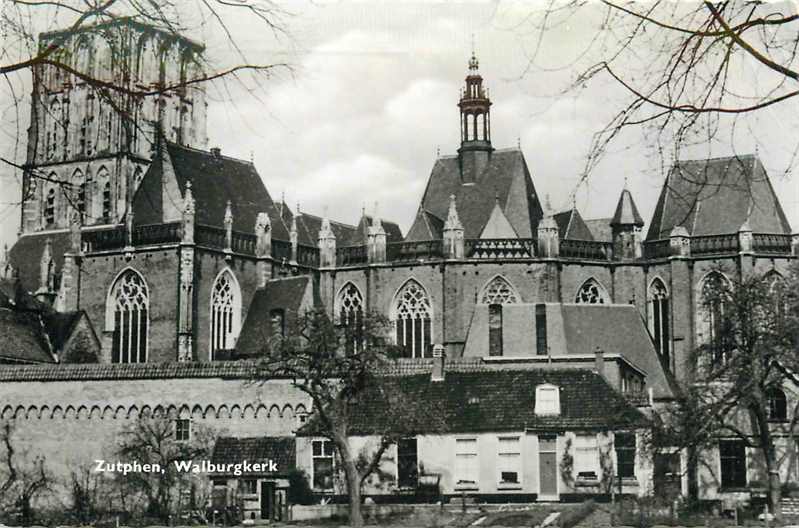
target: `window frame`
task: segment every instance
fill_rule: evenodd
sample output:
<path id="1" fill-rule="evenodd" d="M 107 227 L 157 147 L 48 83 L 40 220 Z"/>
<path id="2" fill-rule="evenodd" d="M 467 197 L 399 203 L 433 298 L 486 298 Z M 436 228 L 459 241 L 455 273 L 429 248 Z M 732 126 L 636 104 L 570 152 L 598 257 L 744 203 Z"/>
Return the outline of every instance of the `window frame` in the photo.
<path id="1" fill-rule="evenodd" d="M 523 463 L 523 455 L 522 436 L 518 434 L 504 434 L 497 436 L 497 461 L 496 465 L 497 473 L 497 487 L 504 489 L 519 489 L 523 487 L 524 480 L 523 475 L 524 464 Z M 516 472 L 516 481 L 505 481 L 502 474 L 511 472 Z M 514 440 L 516 443 L 512 451 L 508 446 L 503 447 L 503 440 Z M 506 460 L 511 460 L 510 465 L 515 466 L 515 471 L 507 471 L 506 464 L 501 461 Z"/>
<path id="2" fill-rule="evenodd" d="M 479 489 L 480 476 L 479 455 L 479 447 L 477 437 L 456 437 L 454 449 L 455 462 L 453 476 L 455 490 L 468 489 Z M 464 446 L 473 446 L 473 449 L 469 450 L 463 449 Z M 474 481 L 462 477 L 474 476 Z"/>
<path id="3" fill-rule="evenodd" d="M 399 440 L 396 445 L 396 479 L 397 487 L 403 489 L 416 489 L 418 486 L 420 473 L 419 472 L 418 439 L 415 437 L 407 437 Z M 409 480 L 411 484 L 403 483 L 403 478 L 401 471 L 403 467 L 403 463 L 400 461 L 404 458 L 409 459 L 413 456 L 414 462 L 413 466 L 415 474 L 411 473 Z M 402 453 L 400 447 L 402 443 L 410 444 L 408 443 L 412 442 L 414 447 L 412 455 L 408 453 Z"/>
<path id="4" fill-rule="evenodd" d="M 239 480 L 240 484 L 239 495 L 258 495 L 258 487 L 259 480 L 256 478 L 244 478 Z M 246 488 L 252 487 L 249 485 L 253 485 L 251 490 Z"/>
<path id="5" fill-rule="evenodd" d="M 539 416 L 557 416 L 561 414 L 560 399 L 560 389 L 558 386 L 550 384 L 543 384 L 536 386 L 535 399 L 535 406 L 534 413 Z M 552 402 L 552 406 L 554 410 L 545 409 L 543 405 L 544 400 L 541 398 L 542 392 L 548 392 L 551 391 L 555 396 Z"/>
<path id="6" fill-rule="evenodd" d="M 191 423 L 191 419 L 187 418 L 176 418 L 173 423 L 174 423 L 174 436 L 175 442 L 186 443 L 191 441 L 192 431 Z"/>
<path id="7" fill-rule="evenodd" d="M 592 481 L 601 479 L 601 465 L 599 449 L 599 441 L 596 433 L 575 433 L 573 442 L 574 450 L 573 462 L 574 466 L 573 472 L 576 480 L 585 480 Z M 594 453 L 590 457 L 587 453 Z"/>
<path id="8" fill-rule="evenodd" d="M 503 304 L 494 303 L 488 305 L 488 355 L 491 357 L 502 357 L 504 354 L 503 329 Z"/>
<path id="9" fill-rule="evenodd" d="M 616 432 L 614 435 L 614 452 L 616 456 L 616 477 L 624 479 L 633 479 L 637 478 L 635 472 L 637 453 L 637 436 L 635 432 Z M 630 445 L 625 442 L 620 443 L 619 439 L 631 438 Z M 622 462 L 622 455 L 630 456 L 632 460 Z M 628 474 L 623 474 L 622 467 L 632 469 Z"/>
<path id="10" fill-rule="evenodd" d="M 335 448 L 333 441 L 325 438 L 311 439 L 311 448 L 310 452 L 311 458 L 311 484 L 312 490 L 323 493 L 333 493 L 335 489 L 336 463 Z M 330 460 L 330 487 L 325 487 L 317 486 L 317 473 L 316 460 Z M 320 455 L 315 454 L 315 446 L 320 444 Z M 330 446 L 330 454 L 327 454 L 325 447 Z"/>
<path id="11" fill-rule="evenodd" d="M 745 488 L 748 484 L 747 458 L 746 445 L 743 440 L 737 439 L 722 439 L 718 441 L 719 463 L 719 484 L 721 489 L 730 489 Z M 725 456 L 723 446 L 733 447 L 736 451 L 740 449 L 743 455 L 742 459 L 737 458 L 738 453 L 732 456 L 729 453 Z M 725 479 L 725 467 L 730 468 L 729 463 L 733 464 L 732 470 L 734 474 Z"/>

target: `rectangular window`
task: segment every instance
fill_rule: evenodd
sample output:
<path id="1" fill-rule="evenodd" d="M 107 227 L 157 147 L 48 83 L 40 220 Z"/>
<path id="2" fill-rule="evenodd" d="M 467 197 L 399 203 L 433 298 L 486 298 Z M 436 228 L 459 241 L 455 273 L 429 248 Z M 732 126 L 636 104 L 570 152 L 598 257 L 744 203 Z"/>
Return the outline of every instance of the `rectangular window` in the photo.
<path id="1" fill-rule="evenodd" d="M 516 436 L 498 437 L 498 459 L 497 463 L 498 477 L 498 483 L 501 485 L 512 485 L 521 483 L 521 446 L 520 437 Z"/>
<path id="2" fill-rule="evenodd" d="M 537 387 L 536 393 L 535 412 L 538 415 L 555 415 L 559 414 L 559 396 L 557 387 Z"/>
<path id="3" fill-rule="evenodd" d="M 574 445 L 575 445 L 574 456 L 574 473 L 577 478 L 588 479 L 597 479 L 599 475 L 599 456 L 597 442 L 597 438 L 595 434 L 589 435 L 576 435 Z"/>
<path id="4" fill-rule="evenodd" d="M 537 355 L 548 355 L 547 331 L 546 308 L 545 304 L 537 304 L 535 312 L 536 336 L 536 351 Z"/>
<path id="5" fill-rule="evenodd" d="M 244 479 L 240 481 L 241 485 L 240 494 L 253 495 L 257 494 L 257 479 Z"/>
<path id="6" fill-rule="evenodd" d="M 418 467 L 417 444 L 416 438 L 400 439 L 397 445 L 398 486 L 406 488 L 415 488 L 418 483 Z"/>
<path id="7" fill-rule="evenodd" d="M 334 449 L 333 442 L 329 440 L 312 440 L 312 481 L 314 490 L 327 491 L 333 491 L 334 464 Z"/>
<path id="8" fill-rule="evenodd" d="M 456 439 L 456 452 L 455 479 L 456 485 L 477 485 L 479 472 L 477 449 L 477 439 Z"/>
<path id="9" fill-rule="evenodd" d="M 488 308 L 489 340 L 489 356 L 503 356 L 502 321 L 502 305 L 498 304 L 491 304 Z"/>
<path id="10" fill-rule="evenodd" d="M 617 476 L 624 478 L 631 478 L 635 477 L 635 462 L 636 438 L 634 433 L 616 433 L 614 436 L 614 441 L 617 460 Z"/>
<path id="11" fill-rule="evenodd" d="M 190 440 L 190 436 L 191 422 L 189 419 L 176 419 L 175 422 L 175 440 L 178 442 L 186 442 Z"/>
<path id="12" fill-rule="evenodd" d="M 744 441 L 739 440 L 723 440 L 719 442 L 719 448 L 721 472 L 721 484 L 722 488 L 726 488 L 745 487 L 747 483 L 746 468 L 746 453 Z"/>

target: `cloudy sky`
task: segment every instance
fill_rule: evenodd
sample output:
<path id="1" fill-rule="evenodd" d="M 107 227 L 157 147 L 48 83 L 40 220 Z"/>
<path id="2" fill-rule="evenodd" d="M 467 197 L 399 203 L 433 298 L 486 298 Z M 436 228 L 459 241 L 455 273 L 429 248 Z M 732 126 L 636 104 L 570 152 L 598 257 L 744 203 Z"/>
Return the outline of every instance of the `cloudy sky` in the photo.
<path id="1" fill-rule="evenodd" d="M 573 198 L 586 218 L 610 216 L 626 179 L 645 219 L 650 218 L 664 174 L 650 141 L 639 130 L 623 135 L 584 184 L 574 194 L 592 138 L 624 101 L 622 92 L 609 82 L 597 81 L 577 94 L 563 92 L 592 57 L 583 55 L 599 19 L 589 11 L 549 32 L 534 60 L 530 56 L 538 41 L 531 24 L 540 14 L 535 2 L 473 2 L 460 4 L 436 2 L 294 2 L 285 5 L 288 35 L 271 35 L 255 22 L 241 18 L 233 28 L 238 45 L 251 59 L 292 63 L 293 72 L 282 72 L 261 84 L 229 82 L 209 87 L 209 146 L 220 146 L 224 154 L 248 159 L 252 157 L 273 198 L 283 195 L 292 208 L 299 201 L 302 210 L 355 223 L 363 206 L 397 222 L 407 231 L 438 151 L 453 155 L 459 144 L 458 96 L 473 43 L 493 102 L 491 120 L 493 145 L 498 148 L 521 145 L 539 195 L 549 195 L 554 208 L 566 208 Z M 758 145 L 739 132 L 734 149 L 742 153 L 757 150 L 769 172 L 794 230 L 799 223 L 799 187 L 789 170 L 799 134 L 799 119 L 782 108 L 763 112 L 746 125 L 759 137 Z M 13 242 L 19 222 L 17 177 L 3 168 L 0 207 L 0 241 Z M 223 63 L 231 58 L 230 45 L 219 31 L 203 26 L 196 31 L 208 44 L 208 58 Z M 0 138 L 0 150 L 13 157 L 9 135 Z M 718 146 L 712 155 L 727 155 L 732 149 Z M 14 118 L 7 109 L 2 118 Z"/>

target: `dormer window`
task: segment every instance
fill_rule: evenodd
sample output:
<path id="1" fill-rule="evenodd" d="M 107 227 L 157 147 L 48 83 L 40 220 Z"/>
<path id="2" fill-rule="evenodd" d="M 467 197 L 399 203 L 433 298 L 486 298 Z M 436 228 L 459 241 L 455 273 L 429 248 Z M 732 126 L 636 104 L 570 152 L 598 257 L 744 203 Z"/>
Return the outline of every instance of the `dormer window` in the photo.
<path id="1" fill-rule="evenodd" d="M 535 415 L 560 415 L 559 387 L 549 384 L 544 384 L 536 387 L 535 404 Z"/>

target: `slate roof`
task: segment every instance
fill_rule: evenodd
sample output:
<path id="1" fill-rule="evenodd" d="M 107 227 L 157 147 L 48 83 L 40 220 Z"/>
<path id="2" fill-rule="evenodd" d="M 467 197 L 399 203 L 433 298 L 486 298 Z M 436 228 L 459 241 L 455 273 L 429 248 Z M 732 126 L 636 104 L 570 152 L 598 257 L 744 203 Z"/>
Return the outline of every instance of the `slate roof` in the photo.
<path id="1" fill-rule="evenodd" d="M 294 437 L 219 437 L 216 441 L 210 461 L 215 464 L 235 464 L 245 462 L 259 462 L 274 461 L 277 468 L 277 472 L 261 474 L 278 475 L 286 475 L 296 468 L 296 443 Z"/>
<path id="2" fill-rule="evenodd" d="M 491 153 L 488 163 L 480 175 L 476 176 L 473 183 L 463 183 L 459 156 L 447 156 L 437 159 L 430 176 L 420 204 L 420 209 L 438 218 L 446 219 L 451 195 L 455 195 L 458 214 L 463 225 L 465 238 L 478 238 L 488 220 L 497 196 L 508 220 L 521 238 L 533 238 L 543 212 L 521 149 L 497 149 Z M 415 226 L 421 219 L 419 213 L 405 240 L 412 241 L 424 240 L 429 229 Z"/>
<path id="3" fill-rule="evenodd" d="M 47 335 L 44 329 L 42 319 L 38 313 L 26 311 L 21 312 L 3 307 L 0 311 L 0 341 L 2 345 L 0 349 L 0 361 L 6 361 L 26 363 L 54 363 L 54 359 L 50 352 L 50 346 Z"/>
<path id="4" fill-rule="evenodd" d="M 318 245 L 318 235 L 324 218 L 304 212 L 303 212 L 298 215 L 298 241 L 302 244 L 311 245 L 315 247 Z M 358 227 L 336 221 L 330 220 L 331 229 L 336 237 L 337 246 L 344 246 L 343 241 L 348 240 L 354 236 Z"/>
<path id="5" fill-rule="evenodd" d="M 311 276 L 304 275 L 295 277 L 276 279 L 268 281 L 265 287 L 257 289 L 251 302 L 236 345 L 236 352 L 239 357 L 250 357 L 262 354 L 271 334 L 271 318 L 270 313 L 275 309 L 284 309 L 284 324 L 289 324 L 290 320 L 301 310 L 303 300 L 309 287 L 313 287 Z"/>
<path id="6" fill-rule="evenodd" d="M 71 312 L 53 312 L 44 317 L 44 325 L 51 342 L 56 350 L 61 350 L 63 346 L 71 336 L 77 324 L 81 318 L 86 316 L 85 311 L 73 311 Z"/>
<path id="7" fill-rule="evenodd" d="M 454 372 L 447 370 L 443 382 L 432 382 L 427 374 L 396 377 L 378 386 L 389 387 L 386 391 L 399 391 L 402 404 L 412 406 L 409 410 L 417 419 L 415 434 L 438 433 L 465 433 L 519 431 L 599 430 L 642 426 L 647 422 L 643 414 L 627 402 L 596 373 L 583 369 L 544 370 L 528 369 L 524 370 L 497 370 L 477 372 Z M 361 396 L 351 409 L 351 434 L 355 436 L 373 434 L 390 429 L 395 418 L 389 399 L 381 390 L 375 389 Z M 536 386 L 547 383 L 560 387 L 561 414 L 557 416 L 537 416 L 534 411 Z M 318 424 L 314 419 L 298 431 L 298 437 L 318 434 Z M 390 401 L 397 402 L 396 396 L 392 396 Z"/>
<path id="8" fill-rule="evenodd" d="M 585 240 L 594 240 L 593 234 L 584 221 L 576 207 L 562 212 L 554 214 L 553 217 L 558 227 L 560 239 Z"/>
<path id="9" fill-rule="evenodd" d="M 443 238 L 443 229 L 445 222 L 444 220 L 427 211 L 419 208 L 416 217 L 406 237 L 406 240 L 437 240 Z"/>
<path id="10" fill-rule="evenodd" d="M 233 230 L 249 233 L 253 232 L 258 212 L 268 212 L 272 225 L 273 238 L 289 241 L 288 229 L 255 167 L 251 162 L 188 147 L 169 142 L 164 142 L 177 182 L 181 196 L 185 196 L 186 185 L 190 180 L 196 205 L 196 223 L 222 228 L 227 203 L 230 199 L 233 216 Z M 150 224 L 161 223 L 164 207 L 170 205 L 162 203 L 162 178 L 169 177 L 169 171 L 164 170 L 163 156 L 159 153 L 150 165 L 134 197 L 134 216 L 136 224 Z M 172 204 L 181 208 L 183 204 Z"/>
<path id="11" fill-rule="evenodd" d="M 791 229 L 762 164 L 754 154 L 741 156 L 678 162 L 670 171 L 659 197 L 646 239 L 651 240 L 668 238 L 673 227 L 684 226 L 690 235 L 734 234 L 747 219 L 753 232 L 790 234 Z"/>
<path id="12" fill-rule="evenodd" d="M 51 255 L 57 272 L 61 270 L 63 263 L 63 255 L 69 251 L 71 245 L 69 231 L 64 231 L 57 232 L 25 234 L 19 237 L 9 252 L 10 261 L 25 291 L 34 292 L 39 288 L 40 272 L 40 262 L 46 239 L 51 238 Z"/>
<path id="13" fill-rule="evenodd" d="M 337 240 L 337 244 L 349 246 L 365 245 L 368 241 L 368 230 L 373 221 L 373 217 L 369 215 L 362 215 L 358 225 L 348 239 L 343 244 Z M 394 222 L 380 219 L 387 236 L 387 243 L 400 242 L 404 239 L 400 228 L 398 224 Z"/>
<path id="14" fill-rule="evenodd" d="M 585 223 L 592 235 L 594 240 L 599 241 L 612 242 L 612 230 L 610 226 L 611 218 L 600 218 L 598 219 L 590 219 L 584 220 Z"/>
<path id="15" fill-rule="evenodd" d="M 562 304 L 562 310 L 564 326 L 563 330 L 568 354 L 593 354 L 597 346 L 607 353 L 621 354 L 634 365 L 644 371 L 647 376 L 647 386 L 653 389 L 654 398 L 665 399 L 673 397 L 675 389 L 673 379 L 661 362 L 639 312 L 634 305 L 608 305 Z"/>
<path id="16" fill-rule="evenodd" d="M 628 189 L 624 188 L 621 193 L 615 212 L 611 220 L 611 226 L 622 225 L 634 225 L 640 227 L 644 225 L 644 222 L 633 199 L 632 195 Z"/>

